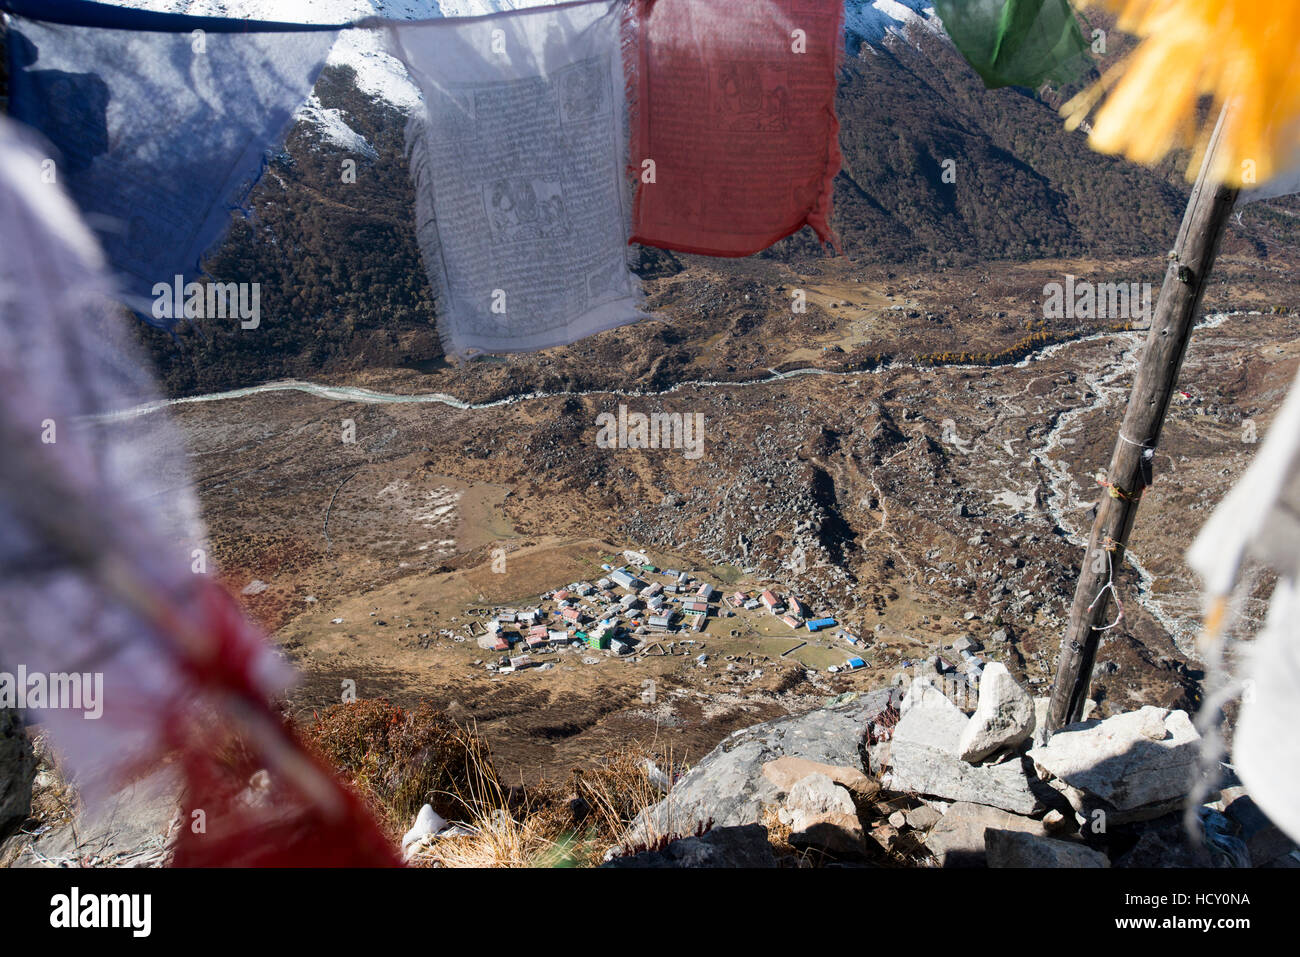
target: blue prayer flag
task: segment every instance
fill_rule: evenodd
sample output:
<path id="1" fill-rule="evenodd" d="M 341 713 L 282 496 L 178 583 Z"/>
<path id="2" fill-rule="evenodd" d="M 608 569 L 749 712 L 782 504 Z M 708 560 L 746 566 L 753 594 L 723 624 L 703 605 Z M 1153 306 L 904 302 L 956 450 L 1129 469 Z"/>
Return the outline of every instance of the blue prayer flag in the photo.
<path id="1" fill-rule="evenodd" d="M 191 32 L 72 26 L 13 17 L 9 28 L 11 115 L 41 132 L 53 147 L 49 171 L 67 189 L 102 242 L 125 302 L 154 324 L 169 328 L 180 317 L 154 315 L 155 288 L 198 277 L 202 257 L 224 236 L 233 213 L 246 198 L 301 103 L 307 98 L 338 33 L 331 31 L 223 33 L 197 27 Z"/>

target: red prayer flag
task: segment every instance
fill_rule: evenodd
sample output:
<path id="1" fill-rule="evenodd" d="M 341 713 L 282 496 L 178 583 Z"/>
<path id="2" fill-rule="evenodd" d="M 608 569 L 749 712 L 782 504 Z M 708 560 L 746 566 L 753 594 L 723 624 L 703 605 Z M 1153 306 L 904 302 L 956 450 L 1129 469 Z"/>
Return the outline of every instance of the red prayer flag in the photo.
<path id="1" fill-rule="evenodd" d="M 632 0 L 625 35 L 631 116 L 630 173 L 637 178 L 633 243 L 714 256 L 743 256 L 756 253 L 809 224 L 821 240 L 838 246 L 830 228 L 832 182 L 841 165 L 835 102 L 844 4 L 831 0 Z"/>

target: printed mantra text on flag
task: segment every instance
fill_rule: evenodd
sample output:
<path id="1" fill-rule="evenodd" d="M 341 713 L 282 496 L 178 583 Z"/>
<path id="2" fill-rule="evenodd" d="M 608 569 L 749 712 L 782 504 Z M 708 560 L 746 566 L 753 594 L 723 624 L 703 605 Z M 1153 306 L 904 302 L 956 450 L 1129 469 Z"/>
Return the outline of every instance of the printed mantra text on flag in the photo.
<path id="1" fill-rule="evenodd" d="M 627 118 L 620 38 L 622 3 L 612 0 L 591 3 L 539 8 L 473 19 L 389 24 L 389 45 L 422 90 L 425 108 L 408 126 L 408 149 L 415 187 L 417 241 L 432 284 L 438 291 L 438 329 L 448 355 L 527 351 L 563 345 L 640 318 L 641 287 L 628 267 L 632 193 L 626 177 Z"/>
<path id="2" fill-rule="evenodd" d="M 757 252 L 809 224 L 823 242 L 835 242 L 830 229 L 832 181 L 840 167 L 835 99 L 837 58 L 840 50 L 842 4 L 811 0 L 756 0 L 742 4 L 723 0 L 634 0 L 626 27 L 632 115 L 631 173 L 637 177 L 633 241 L 651 246 L 715 256 L 742 256 Z"/>

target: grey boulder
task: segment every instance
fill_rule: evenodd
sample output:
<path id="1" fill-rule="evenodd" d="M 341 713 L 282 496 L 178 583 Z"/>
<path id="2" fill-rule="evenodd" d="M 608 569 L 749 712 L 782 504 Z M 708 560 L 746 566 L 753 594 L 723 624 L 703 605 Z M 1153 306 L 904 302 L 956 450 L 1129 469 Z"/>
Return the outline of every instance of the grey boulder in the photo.
<path id="1" fill-rule="evenodd" d="M 1111 824 L 1155 819 L 1179 807 L 1189 792 L 1201 739 L 1186 712 L 1147 706 L 1136 711 L 1068 726 L 1051 736 L 1047 742 L 1028 751 L 1039 775 L 1063 794 L 1078 813 L 1092 818 L 1099 809 Z"/>
<path id="2" fill-rule="evenodd" d="M 1051 791 L 1034 778 L 1026 761 L 1018 758 L 993 766 L 974 766 L 962 760 L 957 750 L 969 718 L 936 688 L 923 679 L 914 681 L 904 701 L 903 712 L 890 740 L 878 743 L 872 750 L 873 763 L 883 767 L 882 789 L 931 796 L 947 800 L 984 804 L 1017 814 L 1032 815 L 1044 809 L 1043 794 Z"/>
<path id="3" fill-rule="evenodd" d="M 990 829 L 1001 831 L 1018 831 L 1040 836 L 1044 834 L 1043 825 L 1038 821 L 993 808 L 963 801 L 953 805 L 933 827 L 925 837 L 924 843 L 938 865 L 945 868 L 980 867 L 987 866 L 986 845 L 986 832 Z"/>
<path id="4" fill-rule="evenodd" d="M 37 762 L 32 747 L 17 713 L 11 710 L 0 709 L 0 838 L 22 823 L 30 814 L 33 783 L 37 769 Z"/>
<path id="5" fill-rule="evenodd" d="M 1102 853 L 1079 843 L 1055 839 L 1034 834 L 1007 830 L 987 829 L 985 835 L 987 864 L 993 868 L 1109 868 L 1109 859 Z"/>
<path id="6" fill-rule="evenodd" d="M 682 778 L 662 801 L 638 813 L 621 842 L 626 846 L 641 844 L 665 834 L 689 834 L 710 823 L 716 828 L 740 826 L 760 822 L 766 806 L 778 806 L 789 791 L 763 772 L 764 765 L 788 755 L 839 768 L 863 768 L 867 729 L 897 698 L 893 689 L 882 689 L 807 713 L 757 725 L 729 735 Z"/>
<path id="7" fill-rule="evenodd" d="M 738 827 L 727 827 L 712 830 L 702 835 L 686 837 L 672 841 L 661 849 L 611 859 L 603 866 L 615 868 L 775 868 L 777 863 L 767 836 L 767 829 L 760 825 L 754 824 Z"/>
<path id="8" fill-rule="evenodd" d="M 791 832 L 789 841 L 792 846 L 819 850 L 834 855 L 861 855 L 865 849 L 864 832 L 854 803 L 847 790 L 822 773 L 813 773 L 803 778 L 792 787 L 785 801 L 785 808 L 789 813 Z"/>

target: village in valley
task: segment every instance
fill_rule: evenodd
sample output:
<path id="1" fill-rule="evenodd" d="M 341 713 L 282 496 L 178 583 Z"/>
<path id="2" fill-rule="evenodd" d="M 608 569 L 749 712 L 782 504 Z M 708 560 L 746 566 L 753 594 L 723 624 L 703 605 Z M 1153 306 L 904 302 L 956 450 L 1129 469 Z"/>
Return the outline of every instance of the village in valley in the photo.
<path id="1" fill-rule="evenodd" d="M 876 645 L 826 611 L 815 610 L 790 589 L 767 588 L 740 590 L 707 580 L 704 573 L 654 565 L 642 552 L 624 551 L 622 564 L 601 563 L 602 576 L 593 581 L 578 581 L 541 594 L 536 604 L 523 608 L 472 609 L 469 621 L 440 634 L 456 641 L 475 640 L 481 649 L 499 654 L 500 658 L 479 661 L 487 671 L 499 675 L 553 666 L 558 654 L 581 654 L 585 663 L 595 664 L 606 658 L 693 657 L 697 665 L 706 666 L 714 656 L 709 648 L 744 635 L 768 640 L 774 657 L 813 665 L 795 656 L 800 652 L 815 651 L 816 670 L 838 675 L 867 670 L 872 663 L 863 655 Z M 951 645 L 955 663 L 936 655 L 925 662 L 897 661 L 903 668 L 924 664 L 926 672 L 949 676 L 959 684 L 974 686 L 985 663 L 977 654 L 983 645 L 965 634 Z M 754 655 L 724 654 L 725 659 L 754 662 Z"/>
<path id="2" fill-rule="evenodd" d="M 655 565 L 643 553 L 624 551 L 624 565 L 601 564 L 602 576 L 593 581 L 578 581 L 540 595 L 537 605 L 522 609 L 492 609 L 485 619 L 473 617 L 465 628 L 484 650 L 501 653 L 502 658 L 485 664 L 487 670 L 500 674 L 549 665 L 546 656 L 560 652 L 584 652 L 594 664 L 596 651 L 612 657 L 679 656 L 694 654 L 700 665 L 709 662 L 706 640 L 711 636 L 738 637 L 741 627 L 764 615 L 777 622 L 789 636 L 831 638 L 845 652 L 843 663 L 827 667 L 831 673 L 866 668 L 866 662 L 853 652 L 862 641 L 830 615 L 817 615 L 793 593 L 780 596 L 773 590 L 724 592 L 721 583 L 708 582 L 701 574 Z M 796 641 L 781 656 L 803 648 L 808 641 Z M 765 626 L 768 634 L 782 634 Z"/>

